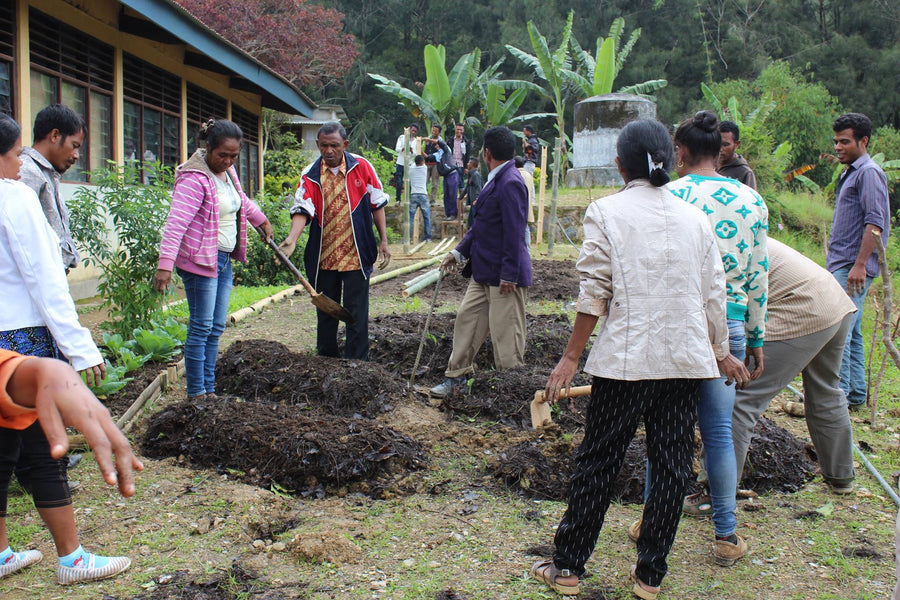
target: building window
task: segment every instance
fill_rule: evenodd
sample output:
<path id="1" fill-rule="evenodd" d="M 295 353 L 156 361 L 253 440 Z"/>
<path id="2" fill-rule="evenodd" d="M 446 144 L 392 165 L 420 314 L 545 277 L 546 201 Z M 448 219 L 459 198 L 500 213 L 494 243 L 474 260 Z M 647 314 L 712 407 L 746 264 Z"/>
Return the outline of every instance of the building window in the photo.
<path id="1" fill-rule="evenodd" d="M 196 149 L 205 146 L 197 140 L 200 125 L 210 118 L 224 118 L 227 113 L 227 102 L 224 98 L 203 89 L 196 85 L 187 83 L 187 105 L 186 109 L 188 124 L 188 153 L 192 154 Z"/>
<path id="2" fill-rule="evenodd" d="M 13 83 L 12 78 L 13 74 L 14 32 L 14 2 L 0 6 L 0 112 L 13 116 Z"/>
<path id="3" fill-rule="evenodd" d="M 181 82 L 180 78 L 126 53 L 123 57 L 124 137 L 125 159 L 143 164 L 158 161 L 165 165 L 175 167 L 180 161 L 180 138 Z M 147 174 L 143 172 L 142 177 L 147 181 Z"/>
<path id="4" fill-rule="evenodd" d="M 112 159 L 111 128 L 111 105 L 113 89 L 114 51 L 112 47 L 49 16 L 32 8 L 29 14 L 31 66 L 31 107 L 33 116 L 47 105 L 58 102 L 65 104 L 82 116 L 87 124 L 88 134 L 81 149 L 79 161 L 62 176 L 65 181 L 86 181 L 89 170 L 105 166 L 106 160 Z"/>
<path id="5" fill-rule="evenodd" d="M 232 105 L 232 120 L 243 130 L 244 138 L 242 145 L 238 170 L 242 186 L 246 194 L 253 196 L 259 189 L 258 176 L 259 168 L 259 116 L 236 105 Z"/>

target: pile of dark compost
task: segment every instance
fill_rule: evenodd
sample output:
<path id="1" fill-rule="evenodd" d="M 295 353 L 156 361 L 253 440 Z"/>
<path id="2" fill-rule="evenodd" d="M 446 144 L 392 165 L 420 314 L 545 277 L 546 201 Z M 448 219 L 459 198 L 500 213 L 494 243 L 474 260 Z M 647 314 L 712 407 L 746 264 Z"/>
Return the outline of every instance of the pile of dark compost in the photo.
<path id="1" fill-rule="evenodd" d="M 528 290 L 528 301 L 553 300 L 569 301 L 577 298 L 579 290 L 579 281 L 574 260 L 532 260 L 533 284 Z M 438 302 L 460 302 L 470 281 L 457 273 L 445 277 L 442 281 L 438 296 Z M 405 288 L 403 284 L 437 266 L 430 267 L 374 285 L 369 293 L 374 296 L 400 296 Z M 425 301 L 430 302 L 434 293 L 434 287 L 430 285 L 415 295 Z"/>
<path id="2" fill-rule="evenodd" d="M 525 366 L 501 371 L 490 371 L 479 374 L 472 381 L 471 389 L 452 394 L 443 400 L 441 408 L 456 414 L 496 421 L 514 429 L 527 429 L 531 427 L 530 405 L 536 391 L 544 389 L 550 372 L 546 366 Z M 570 399 L 564 399 L 559 401 L 559 410 L 555 411 L 554 420 L 563 430 L 569 432 L 582 428 L 584 424 L 584 412 L 589 402 L 589 396 Z M 590 384 L 590 377 L 583 372 L 578 372 L 572 386 Z"/>
<path id="3" fill-rule="evenodd" d="M 348 417 L 360 415 L 372 418 L 391 409 L 398 398 L 407 394 L 406 384 L 376 361 L 369 362 L 329 358 L 293 352 L 281 343 L 264 340 L 236 341 L 218 358 L 216 372 L 217 392 L 247 399 L 256 399 L 296 406 L 318 415 L 336 415 Z"/>
<path id="4" fill-rule="evenodd" d="M 402 493 L 395 481 L 410 471 L 423 467 L 427 459 L 419 444 L 406 436 L 367 419 L 350 419 L 334 416 L 315 418 L 302 415 L 299 407 L 262 401 L 242 401 L 232 396 L 192 403 L 183 402 L 170 406 L 150 419 L 143 446 L 144 455 L 152 458 L 187 457 L 194 467 L 211 468 L 265 488 L 277 484 L 281 489 L 304 496 L 322 497 L 328 492 L 336 493 L 341 487 L 378 498 L 388 489 L 393 494 Z"/>
<path id="5" fill-rule="evenodd" d="M 529 498 L 566 501 L 569 481 L 573 465 L 573 459 L 578 443 L 555 426 L 544 430 L 534 439 L 516 444 L 501 454 L 496 462 L 490 467 L 492 475 L 514 489 L 518 488 Z M 643 435 L 637 435 L 629 445 L 622 468 L 617 476 L 613 486 L 612 500 L 628 504 L 642 503 L 645 473 L 646 442 Z"/>
<path id="6" fill-rule="evenodd" d="M 521 490 L 527 497 L 565 501 L 572 464 L 577 444 L 558 427 L 552 426 L 537 433 L 535 438 L 515 445 L 506 450 L 490 468 L 491 474 L 511 488 Z M 760 494 L 772 491 L 784 493 L 798 492 L 819 470 L 805 443 L 763 416 L 756 426 L 751 442 L 741 487 L 751 489 Z M 646 468 L 646 442 L 643 435 L 637 435 L 630 444 L 621 470 L 613 486 L 613 499 L 625 503 L 642 503 Z M 696 480 L 692 478 L 688 491 L 697 490 Z"/>
<path id="7" fill-rule="evenodd" d="M 761 417 L 755 427 L 745 465 L 740 487 L 752 490 L 760 494 L 771 491 L 790 493 L 800 490 L 818 471 L 816 458 L 809 445 L 798 439 L 792 434 L 765 417 Z"/>

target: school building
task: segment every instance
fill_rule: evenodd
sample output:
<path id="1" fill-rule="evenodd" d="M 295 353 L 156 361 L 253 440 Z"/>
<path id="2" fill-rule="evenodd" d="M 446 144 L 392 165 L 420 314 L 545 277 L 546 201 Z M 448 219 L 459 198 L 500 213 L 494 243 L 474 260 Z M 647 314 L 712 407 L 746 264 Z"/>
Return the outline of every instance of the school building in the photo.
<path id="1" fill-rule="evenodd" d="M 87 180 L 88 171 L 106 165 L 107 161 L 156 161 L 172 166 L 184 161 L 197 148 L 196 133 L 200 124 L 211 116 L 229 118 L 241 127 L 245 137 L 237 167 L 243 187 L 250 196 L 260 189 L 262 180 L 262 108 L 267 108 L 311 118 L 317 105 L 288 81 L 217 34 L 172 0 L 8 0 L 0 3 L 0 110 L 14 117 L 23 128 L 23 144 L 30 145 L 33 117 L 41 108 L 55 102 L 65 103 L 83 116 L 89 129 L 79 162 L 63 175 L 63 194 L 66 198 Z M 90 269 L 78 268 L 69 277 L 75 297 L 90 295 Z"/>

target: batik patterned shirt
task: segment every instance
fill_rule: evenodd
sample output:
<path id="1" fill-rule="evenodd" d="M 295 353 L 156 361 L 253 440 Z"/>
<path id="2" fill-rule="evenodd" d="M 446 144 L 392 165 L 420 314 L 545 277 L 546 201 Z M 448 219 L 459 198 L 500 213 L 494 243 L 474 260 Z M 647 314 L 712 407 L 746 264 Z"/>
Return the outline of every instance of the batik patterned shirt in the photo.
<path id="1" fill-rule="evenodd" d="M 346 189 L 346 161 L 342 162 L 336 173 L 323 164 L 322 173 L 322 186 L 324 206 L 323 211 L 323 229 L 320 268 L 324 270 L 349 271 L 360 270 L 361 266 L 353 235 L 348 195 Z"/>

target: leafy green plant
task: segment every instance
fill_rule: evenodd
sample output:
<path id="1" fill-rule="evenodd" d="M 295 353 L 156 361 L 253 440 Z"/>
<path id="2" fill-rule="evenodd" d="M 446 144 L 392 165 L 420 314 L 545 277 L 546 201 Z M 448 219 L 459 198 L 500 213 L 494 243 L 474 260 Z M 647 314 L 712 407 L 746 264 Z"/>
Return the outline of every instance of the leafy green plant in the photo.
<path id="1" fill-rule="evenodd" d="M 571 72 L 567 75 L 577 86 L 583 97 L 612 93 L 613 85 L 627 58 L 643 31 L 639 28 L 632 31 L 627 42 L 622 46 L 621 40 L 625 27 L 625 18 L 619 17 L 610 25 L 608 37 L 597 37 L 595 56 L 591 55 L 582 48 L 575 37 L 571 37 L 572 50 L 581 72 Z M 620 88 L 617 92 L 647 96 L 667 85 L 666 79 L 654 79 Z"/>
<path id="2" fill-rule="evenodd" d="M 91 172 L 92 187 L 80 187 L 68 203 L 73 237 L 82 253 L 85 264 L 98 267 L 101 273 L 98 291 L 113 320 L 104 325 L 112 331 L 126 335 L 135 328 L 146 324 L 149 318 L 161 309 L 166 297 L 152 289 L 151 281 L 157 267 L 159 245 L 168 212 L 173 181 L 172 169 L 156 163 L 143 165 L 147 183 L 142 181 L 140 172 L 135 164 L 117 165 L 110 160 L 109 167 Z"/>
<path id="3" fill-rule="evenodd" d="M 133 331 L 134 338 L 138 349 L 143 352 L 151 355 L 152 360 L 162 362 L 169 360 L 177 354 L 177 349 L 182 343 L 170 335 L 163 329 L 157 329 L 151 330 L 138 328 Z"/>
<path id="4" fill-rule="evenodd" d="M 168 317 L 165 322 L 160 324 L 155 321 L 151 323 L 154 328 L 164 330 L 172 337 L 177 340 L 182 344 L 186 341 L 188 329 L 187 325 L 172 317 Z"/>
<path id="5" fill-rule="evenodd" d="M 152 358 L 152 354 L 138 354 L 127 348 L 122 347 L 116 355 L 117 366 L 120 366 L 124 368 L 126 373 L 135 371 L 139 369 Z"/>
<path id="6" fill-rule="evenodd" d="M 124 349 L 133 349 L 134 345 L 134 341 L 130 339 L 126 341 L 122 335 L 118 333 L 113 334 L 103 333 L 103 344 L 113 356 L 118 356 Z"/>
<path id="7" fill-rule="evenodd" d="M 273 251 L 255 231 L 248 231 L 247 264 L 233 261 L 233 277 L 235 285 L 254 286 L 289 284 L 294 282 L 293 276 L 287 268 L 275 262 Z M 289 206 L 284 204 L 280 191 L 278 194 L 261 193 L 255 198 L 255 202 L 266 215 L 273 227 L 275 240 L 279 242 L 285 238 L 290 231 L 291 221 Z M 308 233 L 307 227 L 297 245 L 298 251 L 290 258 L 293 263 L 302 269 L 302 249 L 305 245 Z"/>
<path id="8" fill-rule="evenodd" d="M 107 376 L 98 384 L 94 386 L 90 386 L 91 391 L 99 398 L 103 399 L 125 387 L 133 378 L 125 377 L 126 369 L 124 366 L 114 366 L 107 361 L 106 366 Z"/>

